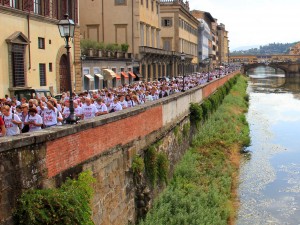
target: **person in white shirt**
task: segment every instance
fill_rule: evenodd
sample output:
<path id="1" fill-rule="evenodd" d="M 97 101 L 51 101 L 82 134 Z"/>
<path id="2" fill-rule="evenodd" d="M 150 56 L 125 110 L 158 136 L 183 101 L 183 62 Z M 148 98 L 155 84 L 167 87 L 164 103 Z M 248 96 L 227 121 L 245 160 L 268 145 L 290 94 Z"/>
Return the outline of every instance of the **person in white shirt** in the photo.
<path id="1" fill-rule="evenodd" d="M 69 108 L 70 104 L 69 100 L 66 100 L 64 103 L 65 106 L 62 113 L 63 117 L 64 119 L 65 117 L 65 119 L 69 117 L 70 113 L 70 109 Z"/>
<path id="2" fill-rule="evenodd" d="M 36 108 L 30 108 L 29 111 L 29 116 L 25 118 L 24 126 L 25 125 L 29 125 L 29 132 L 31 132 L 41 130 L 41 127 L 43 123 L 42 117 L 38 114 L 36 113 L 38 112 Z"/>
<path id="3" fill-rule="evenodd" d="M 124 109 L 128 108 L 128 104 L 126 100 L 125 101 L 125 96 L 123 95 L 121 95 L 120 98 L 119 104 L 120 103 L 122 107 L 122 109 Z"/>
<path id="4" fill-rule="evenodd" d="M 8 136 L 12 136 L 20 134 L 20 129 L 19 127 L 22 123 L 18 115 L 10 112 L 10 107 L 7 105 L 6 105 L 1 108 L 2 114 L 2 119 L 3 119 L 6 130 L 6 135 Z"/>
<path id="5" fill-rule="evenodd" d="M 103 99 L 99 98 L 97 98 L 96 101 L 95 105 L 98 111 L 97 116 L 103 115 L 108 113 L 108 110 L 106 105 L 105 104 Z"/>
<path id="6" fill-rule="evenodd" d="M 115 97 L 112 104 L 111 105 L 110 113 L 118 111 L 121 111 L 122 109 L 122 107 L 120 103 L 119 104 L 119 99 L 116 97 Z"/>
<path id="7" fill-rule="evenodd" d="M 42 114 L 43 122 L 46 128 L 48 127 L 55 126 L 57 125 L 58 121 L 58 111 L 54 106 L 52 100 L 50 100 L 46 102 L 47 107 L 44 106 L 45 103 L 41 102 L 40 103 L 41 110 Z"/>
<path id="8" fill-rule="evenodd" d="M 75 101 L 73 102 L 74 106 L 74 112 L 76 116 L 78 119 L 82 119 L 83 114 L 82 110 L 83 109 L 79 106 L 78 101 Z"/>
<path id="9" fill-rule="evenodd" d="M 83 118 L 84 120 L 94 118 L 96 115 L 98 111 L 95 105 L 93 104 L 91 104 L 91 100 L 90 98 L 86 98 L 85 100 L 85 104 L 82 107 Z"/>
<path id="10" fill-rule="evenodd" d="M 150 101 L 154 101 L 153 100 L 152 96 L 149 94 L 149 91 L 146 91 L 145 94 L 145 103 Z"/>

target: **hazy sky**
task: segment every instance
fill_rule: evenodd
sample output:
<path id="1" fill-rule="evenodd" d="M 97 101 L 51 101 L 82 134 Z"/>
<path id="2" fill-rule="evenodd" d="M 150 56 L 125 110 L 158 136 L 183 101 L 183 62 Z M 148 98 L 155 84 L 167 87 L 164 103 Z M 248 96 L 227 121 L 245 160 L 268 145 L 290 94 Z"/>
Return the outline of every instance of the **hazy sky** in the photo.
<path id="1" fill-rule="evenodd" d="M 261 45 L 275 42 L 279 42 L 283 43 L 300 41 L 300 0 L 190 0 L 190 8 L 210 12 L 213 17 L 218 19 L 218 23 L 222 23 L 225 24 L 226 28 L 229 32 L 230 48 L 232 50 L 238 47 L 244 46 Z"/>

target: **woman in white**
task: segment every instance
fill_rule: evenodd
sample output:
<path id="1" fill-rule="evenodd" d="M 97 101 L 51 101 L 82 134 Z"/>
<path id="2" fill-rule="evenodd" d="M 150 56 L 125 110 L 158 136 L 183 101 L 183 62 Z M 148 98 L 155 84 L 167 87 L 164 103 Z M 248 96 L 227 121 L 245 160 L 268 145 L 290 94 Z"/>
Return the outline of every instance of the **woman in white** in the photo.
<path id="1" fill-rule="evenodd" d="M 42 113 L 43 122 L 46 128 L 48 127 L 55 126 L 56 126 L 58 122 L 57 117 L 58 119 L 58 111 L 54 106 L 54 102 L 51 100 L 50 100 L 46 102 L 47 107 L 44 107 L 44 103 L 42 102 L 40 102 L 40 105 Z"/>
<path id="2" fill-rule="evenodd" d="M 97 101 L 96 102 L 95 105 L 98 111 L 97 116 L 103 115 L 108 113 L 108 110 L 106 105 L 105 104 L 103 99 L 99 98 L 95 100 Z"/>
<path id="3" fill-rule="evenodd" d="M 119 99 L 116 97 L 115 97 L 112 104 L 111 105 L 110 113 L 111 112 L 121 111 L 122 109 L 122 107 L 120 103 L 119 104 Z"/>
<path id="4" fill-rule="evenodd" d="M 2 114 L 2 119 L 3 119 L 6 130 L 6 135 L 8 136 L 12 136 L 20 134 L 20 129 L 19 127 L 22 123 L 18 115 L 10 112 L 11 111 L 9 106 L 6 105 L 1 108 Z"/>
<path id="5" fill-rule="evenodd" d="M 85 103 L 82 107 L 83 118 L 84 120 L 94 118 L 96 115 L 98 111 L 95 105 L 93 104 L 91 104 L 91 100 L 90 98 L 86 98 Z"/>
<path id="6" fill-rule="evenodd" d="M 42 117 L 38 114 L 37 114 L 38 112 L 36 108 L 30 108 L 29 111 L 29 117 L 28 115 L 25 119 L 24 125 L 29 125 L 29 132 L 38 131 L 36 130 L 41 130 L 41 127 L 43 123 Z"/>

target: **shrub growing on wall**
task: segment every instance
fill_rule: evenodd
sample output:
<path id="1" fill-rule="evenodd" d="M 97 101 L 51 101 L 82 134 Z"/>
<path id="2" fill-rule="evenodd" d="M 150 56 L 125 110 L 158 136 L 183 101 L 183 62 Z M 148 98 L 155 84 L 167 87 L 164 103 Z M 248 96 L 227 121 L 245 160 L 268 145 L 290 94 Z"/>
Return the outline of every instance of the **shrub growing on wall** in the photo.
<path id="1" fill-rule="evenodd" d="M 60 188 L 54 189 L 30 190 L 24 193 L 18 201 L 16 210 L 14 214 L 14 217 L 16 224 L 23 225 L 46 225 L 59 224 L 63 225 L 68 224 L 79 224 L 92 225 L 94 224 L 91 218 L 92 212 L 90 205 L 90 201 L 93 194 L 93 189 L 91 184 L 95 181 L 90 170 L 80 173 L 78 180 L 74 180 L 68 179 Z"/>

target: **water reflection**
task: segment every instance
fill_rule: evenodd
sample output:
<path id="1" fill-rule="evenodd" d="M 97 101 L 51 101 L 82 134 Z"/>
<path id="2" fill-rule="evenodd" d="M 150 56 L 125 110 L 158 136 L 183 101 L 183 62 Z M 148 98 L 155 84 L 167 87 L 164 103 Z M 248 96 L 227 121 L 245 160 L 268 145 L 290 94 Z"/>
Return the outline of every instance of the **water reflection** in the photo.
<path id="1" fill-rule="evenodd" d="M 251 158 L 244 161 L 241 169 L 240 180 L 241 182 L 239 192 L 241 204 L 240 210 L 238 216 L 237 224 L 247 224 L 251 225 L 266 224 L 274 225 L 293 224 L 300 224 L 300 141 L 298 135 L 300 131 L 300 75 L 290 76 L 285 77 L 283 73 L 276 73 L 274 69 L 262 67 L 249 72 L 250 82 L 249 81 L 250 106 L 247 118 L 250 124 L 252 145 L 246 150 L 251 152 Z"/>

